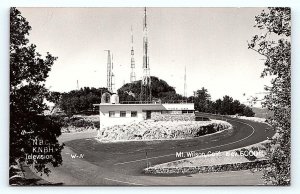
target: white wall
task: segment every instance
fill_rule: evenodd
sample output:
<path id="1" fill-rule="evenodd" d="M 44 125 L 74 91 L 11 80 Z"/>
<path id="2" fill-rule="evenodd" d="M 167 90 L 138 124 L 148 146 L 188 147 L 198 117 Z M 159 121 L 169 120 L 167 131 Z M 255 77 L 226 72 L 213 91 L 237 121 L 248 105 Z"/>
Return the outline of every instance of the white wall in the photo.
<path id="1" fill-rule="evenodd" d="M 142 111 L 145 110 L 160 110 L 194 110 L 194 105 L 193 103 L 185 104 L 107 104 L 103 103 L 99 105 L 100 111 L 100 124 L 101 128 L 116 125 L 131 124 L 129 123 L 138 122 L 144 120 L 145 112 Z M 126 111 L 126 117 L 120 117 L 120 111 Z M 137 111 L 137 117 L 131 117 L 131 111 Z M 113 117 L 109 117 L 109 111 L 115 111 L 115 116 Z"/>
<path id="2" fill-rule="evenodd" d="M 143 116 L 142 112 L 143 108 L 144 107 L 131 105 L 111 104 L 101 104 L 100 107 L 100 122 L 101 128 L 116 125 L 121 125 L 128 124 L 136 122 L 139 122 L 143 120 Z M 126 111 L 126 117 L 120 117 L 120 111 Z M 137 111 L 137 117 L 131 117 L 131 111 Z M 109 111 L 115 111 L 115 116 L 113 117 L 109 117 Z"/>
<path id="3" fill-rule="evenodd" d="M 106 127 L 107 127 L 115 125 L 121 125 L 128 124 L 136 122 L 140 122 L 140 121 L 144 120 L 143 117 L 142 111 L 138 111 L 137 113 L 137 117 L 131 117 L 131 111 L 126 111 L 126 117 L 120 117 L 120 113 L 119 111 L 115 111 L 115 117 L 109 117 L 109 113 L 107 112 L 100 112 L 100 122 L 101 128 Z"/>

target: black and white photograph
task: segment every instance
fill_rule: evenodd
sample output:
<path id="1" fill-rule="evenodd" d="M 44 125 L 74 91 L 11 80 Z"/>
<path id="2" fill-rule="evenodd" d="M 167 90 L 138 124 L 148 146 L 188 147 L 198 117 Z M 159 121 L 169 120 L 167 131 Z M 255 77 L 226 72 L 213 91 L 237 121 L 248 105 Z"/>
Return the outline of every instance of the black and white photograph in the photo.
<path id="1" fill-rule="evenodd" d="M 10 7 L 9 12 L 9 101 L 9 186 L 15 186 L 189 186 L 291 186 L 291 7 L 141 7 Z"/>

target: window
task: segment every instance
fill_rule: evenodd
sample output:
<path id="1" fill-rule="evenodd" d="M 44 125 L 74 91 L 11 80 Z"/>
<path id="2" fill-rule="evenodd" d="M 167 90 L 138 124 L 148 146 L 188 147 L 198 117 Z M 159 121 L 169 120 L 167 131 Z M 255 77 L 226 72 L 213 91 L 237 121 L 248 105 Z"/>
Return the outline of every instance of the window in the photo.
<path id="1" fill-rule="evenodd" d="M 120 117 L 126 117 L 126 111 L 120 111 Z"/>
<path id="2" fill-rule="evenodd" d="M 169 114 L 181 114 L 183 112 L 176 110 L 173 110 L 169 111 Z"/>
<path id="3" fill-rule="evenodd" d="M 113 111 L 109 111 L 109 117 L 115 117 L 115 112 Z"/>
<path id="4" fill-rule="evenodd" d="M 188 113 L 188 111 L 186 110 L 182 110 L 182 114 Z"/>
<path id="5" fill-rule="evenodd" d="M 188 113 L 193 113 L 195 111 L 191 110 L 188 110 Z"/>
<path id="6" fill-rule="evenodd" d="M 131 111 L 131 117 L 137 117 L 137 111 Z"/>

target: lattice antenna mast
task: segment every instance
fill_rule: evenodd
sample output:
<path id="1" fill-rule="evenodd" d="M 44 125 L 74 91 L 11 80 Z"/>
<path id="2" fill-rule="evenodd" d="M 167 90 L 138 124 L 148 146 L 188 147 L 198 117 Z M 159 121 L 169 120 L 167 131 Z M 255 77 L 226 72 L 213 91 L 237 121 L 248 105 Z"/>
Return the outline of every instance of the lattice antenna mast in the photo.
<path id="1" fill-rule="evenodd" d="M 112 68 L 111 57 L 110 50 L 104 50 L 107 51 L 108 54 L 107 59 L 107 88 L 109 92 L 112 92 Z"/>
<path id="2" fill-rule="evenodd" d="M 151 87 L 151 83 L 150 70 L 149 63 L 148 48 L 149 46 L 147 33 L 147 13 L 146 8 L 145 6 L 144 13 L 143 32 L 143 75 L 142 79 L 141 88 L 140 100 L 150 101 L 152 100 Z"/>
<path id="3" fill-rule="evenodd" d="M 187 89 L 186 76 L 186 67 L 185 65 L 185 69 L 184 80 L 184 97 L 187 97 Z"/>
<path id="4" fill-rule="evenodd" d="M 114 71 L 113 58 L 113 54 L 111 54 L 112 59 L 111 60 L 111 65 L 112 63 L 111 68 L 111 85 L 112 91 L 110 92 L 114 93 L 115 91 L 115 78 Z"/>
<path id="5" fill-rule="evenodd" d="M 79 81 L 77 79 L 77 90 L 79 90 Z"/>
<path id="6" fill-rule="evenodd" d="M 132 83 L 136 81 L 135 66 L 134 54 L 133 41 L 133 34 L 132 25 L 131 28 L 131 68 L 130 79 L 130 83 Z"/>

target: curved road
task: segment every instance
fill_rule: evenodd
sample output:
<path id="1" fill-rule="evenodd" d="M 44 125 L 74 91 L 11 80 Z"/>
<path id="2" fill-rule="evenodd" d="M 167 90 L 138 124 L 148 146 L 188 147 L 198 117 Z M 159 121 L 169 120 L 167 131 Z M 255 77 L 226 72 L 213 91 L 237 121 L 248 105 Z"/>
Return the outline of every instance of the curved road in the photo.
<path id="1" fill-rule="evenodd" d="M 192 139 L 180 140 L 154 141 L 146 141 L 107 143 L 103 144 L 91 138 L 78 137 L 63 140 L 66 146 L 62 153 L 64 164 L 60 167 L 52 169 L 51 177 L 42 177 L 50 182 L 62 182 L 67 185 L 212 185 L 261 184 L 260 178 L 261 174 L 258 173 L 254 174 L 246 171 L 198 174 L 186 176 L 167 177 L 142 174 L 142 170 L 149 164 L 153 165 L 180 159 L 175 157 L 176 152 L 185 152 L 194 151 L 207 153 L 209 151 L 213 152 L 230 150 L 254 144 L 265 140 L 274 135 L 273 131 L 268 129 L 268 125 L 260 123 L 227 117 L 222 117 L 223 121 L 225 119 L 233 125 L 233 131 L 229 136 L 219 135 L 211 135 L 207 137 L 201 137 Z M 203 116 L 215 119 L 222 119 L 218 116 L 202 113 L 197 113 L 197 116 Z M 76 153 L 77 157 L 73 158 Z M 95 135 L 94 132 L 91 137 Z"/>

